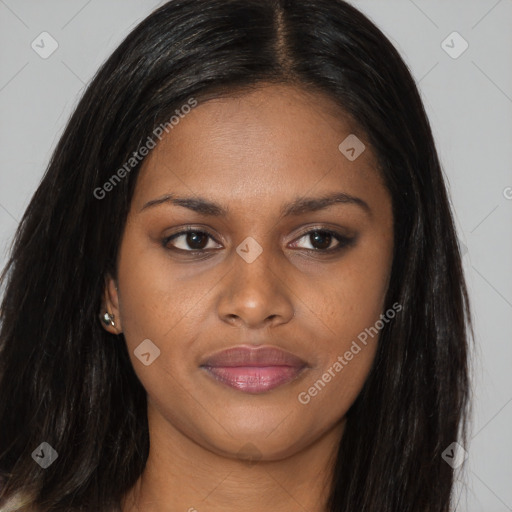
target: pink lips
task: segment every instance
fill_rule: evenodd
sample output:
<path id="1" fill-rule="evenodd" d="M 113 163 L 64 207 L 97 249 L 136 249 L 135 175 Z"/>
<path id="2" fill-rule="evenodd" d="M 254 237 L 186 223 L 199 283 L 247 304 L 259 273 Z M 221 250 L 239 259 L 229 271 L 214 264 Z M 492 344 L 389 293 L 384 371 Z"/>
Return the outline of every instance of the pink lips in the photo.
<path id="1" fill-rule="evenodd" d="M 217 380 L 233 388 L 249 393 L 261 393 L 278 387 L 295 379 L 307 365 L 303 360 L 290 353 L 274 347 L 258 347 L 238 346 L 215 354 L 207 359 L 201 366 L 212 376 Z"/>

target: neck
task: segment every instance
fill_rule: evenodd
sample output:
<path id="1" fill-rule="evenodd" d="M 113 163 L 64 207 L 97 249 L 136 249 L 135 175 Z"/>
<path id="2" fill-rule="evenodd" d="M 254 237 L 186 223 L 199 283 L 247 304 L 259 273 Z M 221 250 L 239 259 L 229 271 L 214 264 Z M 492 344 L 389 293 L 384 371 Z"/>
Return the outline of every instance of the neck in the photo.
<path id="1" fill-rule="evenodd" d="M 160 416 L 158 428 L 151 428 L 156 422 L 150 421 L 150 451 L 144 471 L 132 489 L 124 496 L 121 508 L 123 512 L 171 512 L 176 511 L 199 512 L 207 510 L 211 512 L 238 512 L 242 506 L 245 512 L 275 511 L 284 512 L 302 510 L 313 512 L 325 512 L 331 483 L 333 466 L 344 427 L 344 421 L 319 437 L 314 443 L 292 455 L 278 460 L 266 460 L 256 457 L 252 460 L 242 460 L 220 454 L 208 449 L 165 422 L 166 429 L 161 428 L 163 420 Z M 148 420 L 155 419 L 155 412 L 148 411 Z M 250 443 L 246 449 L 250 451 Z"/>

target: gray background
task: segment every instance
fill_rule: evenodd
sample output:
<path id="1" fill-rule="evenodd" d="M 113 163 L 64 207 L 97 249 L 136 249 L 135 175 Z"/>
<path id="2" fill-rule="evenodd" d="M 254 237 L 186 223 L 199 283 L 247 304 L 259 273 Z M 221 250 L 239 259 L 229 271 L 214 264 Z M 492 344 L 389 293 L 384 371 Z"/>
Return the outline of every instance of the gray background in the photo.
<path id="1" fill-rule="evenodd" d="M 465 249 L 464 264 L 475 317 L 476 351 L 473 355 L 474 411 L 471 444 L 465 448 L 470 456 L 458 471 L 457 495 L 460 499 L 457 510 L 495 512 L 512 511 L 512 321 L 512 0 L 487 1 L 366 0 L 351 2 L 372 19 L 396 45 L 419 83 L 449 185 L 460 239 Z M 55 145 L 86 84 L 99 66 L 136 24 L 162 2 L 143 0 L 0 0 L 0 210 L 0 266 L 4 267 L 8 247 L 21 216 L 37 186 Z M 58 42 L 58 48 L 48 59 L 42 59 L 30 45 L 44 30 Z M 441 44 L 455 30 L 469 43 L 468 49 L 455 59 L 447 54 Z M 460 41 L 448 39 L 453 51 L 461 48 Z"/>

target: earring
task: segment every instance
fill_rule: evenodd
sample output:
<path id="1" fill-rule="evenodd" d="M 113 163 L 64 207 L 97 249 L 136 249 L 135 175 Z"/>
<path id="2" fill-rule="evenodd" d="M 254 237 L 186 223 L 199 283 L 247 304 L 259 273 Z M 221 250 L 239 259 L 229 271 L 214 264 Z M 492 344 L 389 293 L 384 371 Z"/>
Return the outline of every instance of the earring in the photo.
<path id="1" fill-rule="evenodd" d="M 114 314 L 109 314 L 111 313 L 106 312 L 101 318 L 103 322 L 106 326 L 110 326 L 114 327 L 115 325 L 114 318 Z"/>

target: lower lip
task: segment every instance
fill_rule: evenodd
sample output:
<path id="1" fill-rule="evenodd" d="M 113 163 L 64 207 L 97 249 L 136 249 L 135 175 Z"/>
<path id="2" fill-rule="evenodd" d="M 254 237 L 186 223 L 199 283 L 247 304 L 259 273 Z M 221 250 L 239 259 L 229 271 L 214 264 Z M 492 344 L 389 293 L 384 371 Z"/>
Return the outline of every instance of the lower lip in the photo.
<path id="1" fill-rule="evenodd" d="M 278 387 L 292 381 L 301 373 L 304 368 L 285 366 L 251 367 L 212 367 L 204 366 L 203 368 L 218 381 L 232 388 L 248 393 L 261 393 Z"/>

